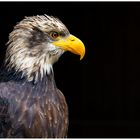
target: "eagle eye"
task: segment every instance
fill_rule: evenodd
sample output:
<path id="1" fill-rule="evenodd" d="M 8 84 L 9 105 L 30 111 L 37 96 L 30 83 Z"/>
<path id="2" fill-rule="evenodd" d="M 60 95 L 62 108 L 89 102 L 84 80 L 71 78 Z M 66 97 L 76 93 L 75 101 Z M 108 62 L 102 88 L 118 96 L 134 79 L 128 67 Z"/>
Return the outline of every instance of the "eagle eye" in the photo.
<path id="1" fill-rule="evenodd" d="M 52 32 L 51 31 L 50 36 L 55 39 L 61 35 L 57 32 Z"/>

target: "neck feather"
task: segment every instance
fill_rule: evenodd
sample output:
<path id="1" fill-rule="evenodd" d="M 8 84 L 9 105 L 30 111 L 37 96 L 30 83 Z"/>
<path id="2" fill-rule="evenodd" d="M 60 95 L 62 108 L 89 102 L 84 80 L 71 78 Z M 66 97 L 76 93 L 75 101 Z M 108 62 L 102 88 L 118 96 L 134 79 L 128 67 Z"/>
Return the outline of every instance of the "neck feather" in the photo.
<path id="1" fill-rule="evenodd" d="M 24 58 L 21 57 L 21 59 L 16 59 L 15 61 L 10 58 L 10 60 L 6 59 L 9 60 L 5 62 L 5 69 L 6 69 L 8 73 L 14 72 L 14 75 L 19 75 L 20 73 L 20 78 L 23 79 L 23 78 L 28 79 L 26 80 L 30 82 L 32 81 L 36 82 L 35 83 L 40 80 L 42 80 L 43 77 L 52 73 L 53 73 L 53 69 L 52 64 L 48 63 L 48 60 L 47 55 L 45 55 L 40 58 L 34 58 L 30 57 L 28 60 L 28 57 Z"/>
<path id="2" fill-rule="evenodd" d="M 25 82 L 29 83 L 28 82 L 35 84 L 40 82 L 45 79 L 43 78 L 46 77 L 54 77 L 53 70 L 53 69 L 52 65 L 48 64 L 46 64 L 45 68 L 42 69 L 44 70 L 39 69 L 33 72 L 29 75 L 26 75 L 30 73 L 27 73 L 24 71 L 17 70 L 13 67 L 8 67 L 11 65 L 6 65 L 4 64 L 1 68 L 0 73 L 1 77 L 1 81 L 10 81 L 8 80 L 12 81 L 10 80 Z"/>

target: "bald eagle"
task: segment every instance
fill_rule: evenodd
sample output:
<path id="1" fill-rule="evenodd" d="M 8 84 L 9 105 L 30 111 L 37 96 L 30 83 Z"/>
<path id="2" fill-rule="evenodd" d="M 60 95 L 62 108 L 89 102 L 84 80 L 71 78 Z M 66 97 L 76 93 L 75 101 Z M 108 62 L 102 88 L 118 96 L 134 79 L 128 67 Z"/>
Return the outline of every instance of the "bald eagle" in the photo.
<path id="1" fill-rule="evenodd" d="M 61 92 L 57 87 L 54 79 L 53 68 L 52 66 L 59 58 L 64 52 L 69 51 L 75 54 L 80 55 L 80 59 L 84 58 L 85 50 L 84 45 L 81 40 L 70 34 L 70 33 L 66 27 L 59 19 L 52 16 L 45 15 L 36 16 L 26 17 L 15 26 L 13 31 L 9 34 L 9 40 L 7 44 L 8 45 L 5 57 L 4 64 L 1 69 L 0 76 L 0 137 L 9 138 L 62 138 L 67 137 L 68 125 L 68 108 L 66 103 L 65 98 Z"/>

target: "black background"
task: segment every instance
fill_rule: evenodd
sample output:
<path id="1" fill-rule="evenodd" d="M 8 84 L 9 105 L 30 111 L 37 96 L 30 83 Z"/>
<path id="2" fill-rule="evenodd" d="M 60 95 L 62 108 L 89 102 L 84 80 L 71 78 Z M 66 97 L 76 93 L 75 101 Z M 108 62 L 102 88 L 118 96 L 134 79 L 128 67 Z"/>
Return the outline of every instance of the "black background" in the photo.
<path id="1" fill-rule="evenodd" d="M 8 40 L 8 34 L 12 31 L 15 24 L 24 18 L 24 16 L 40 15 L 45 14 L 56 16 L 61 19 L 68 28 L 71 33 L 78 37 L 84 42 L 86 49 L 86 53 L 85 58 L 81 61 L 79 61 L 79 57 L 70 53 L 65 53 L 54 66 L 55 77 L 58 88 L 64 93 L 69 107 L 69 113 L 70 121 L 68 137 L 71 138 L 88 138 L 103 137 L 107 138 L 112 137 L 118 138 L 119 137 L 140 137 L 140 69 L 140 2 L 131 3 L 133 2 L 111 2 L 67 2 L 25 2 L 13 3 L 6 2 L 8 3 L 0 3 L 0 63 L 3 60 L 6 48 L 5 44 Z"/>

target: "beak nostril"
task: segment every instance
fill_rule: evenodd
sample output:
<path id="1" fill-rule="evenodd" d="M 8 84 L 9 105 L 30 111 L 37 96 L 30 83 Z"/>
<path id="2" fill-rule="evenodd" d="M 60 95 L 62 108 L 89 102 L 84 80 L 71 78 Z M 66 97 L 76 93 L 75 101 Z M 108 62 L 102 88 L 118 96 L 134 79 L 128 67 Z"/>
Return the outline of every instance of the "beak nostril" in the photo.
<path id="1" fill-rule="evenodd" d="M 75 41 L 75 39 L 71 39 L 71 41 Z"/>

